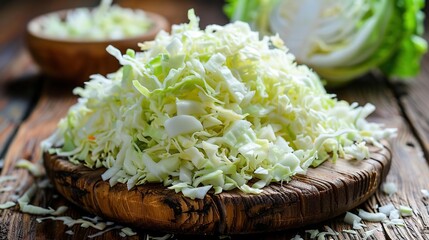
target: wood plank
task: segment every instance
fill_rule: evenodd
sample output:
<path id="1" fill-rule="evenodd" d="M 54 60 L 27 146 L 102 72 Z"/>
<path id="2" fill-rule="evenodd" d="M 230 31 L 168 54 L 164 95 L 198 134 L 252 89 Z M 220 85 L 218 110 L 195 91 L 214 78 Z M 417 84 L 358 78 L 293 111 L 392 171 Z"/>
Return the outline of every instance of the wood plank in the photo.
<path id="1" fill-rule="evenodd" d="M 0 195 L 0 202 L 4 202 L 12 200 L 16 200 L 16 196 L 21 196 L 26 189 L 36 180 L 26 170 L 14 168 L 16 161 L 23 158 L 37 163 L 41 158 L 41 154 L 39 146 L 41 140 L 49 136 L 56 127 L 57 122 L 66 112 L 71 104 L 75 102 L 75 97 L 71 95 L 71 89 L 46 88 L 31 117 L 22 124 L 7 153 L 3 169 L 1 175 L 15 176 L 20 181 L 8 182 L 8 186 L 12 186 L 15 190 L 11 192 L 4 193 Z M 40 232 L 34 230 L 42 226 L 37 226 L 36 217 L 25 214 L 12 210 L 3 210 L 0 217 L 0 229 L 1 237 L 8 239 L 25 238 L 35 239 Z M 52 192 L 45 192 L 41 191 L 37 196 L 35 200 L 35 204 L 42 205 L 50 204 L 52 200 Z M 64 225 L 55 223 L 56 229 L 65 231 Z M 46 232 L 48 235 L 52 232 Z"/>
<path id="2" fill-rule="evenodd" d="M 4 66 L 4 70 L 0 72 L 0 170 L 3 165 L 3 159 L 5 155 L 7 147 L 18 129 L 20 124 L 32 109 L 34 100 L 37 99 L 39 90 L 40 80 L 37 75 L 33 75 L 37 70 L 31 62 L 29 55 L 21 47 L 21 50 L 13 54 L 13 58 Z M 1 58 L 3 60 L 3 54 Z"/>
<path id="3" fill-rule="evenodd" d="M 402 106 L 405 116 L 409 120 L 413 130 L 416 134 L 420 143 L 422 146 L 424 154 L 428 159 L 429 153 L 429 93 L 428 95 L 429 87 L 429 83 L 428 79 L 429 73 L 429 55 L 426 54 L 422 61 L 422 67 L 420 75 L 415 78 L 408 86 L 400 85 L 399 84 L 395 86 L 396 91 L 399 96 L 400 102 Z M 412 146 L 413 142 L 408 144 Z M 429 40 L 429 37 L 425 38 Z"/>

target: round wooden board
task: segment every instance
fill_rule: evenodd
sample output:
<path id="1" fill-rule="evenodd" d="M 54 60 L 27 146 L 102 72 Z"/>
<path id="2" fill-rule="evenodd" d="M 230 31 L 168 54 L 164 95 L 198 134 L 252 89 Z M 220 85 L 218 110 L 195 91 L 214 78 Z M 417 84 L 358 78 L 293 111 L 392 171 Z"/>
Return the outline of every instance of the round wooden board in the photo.
<path id="1" fill-rule="evenodd" d="M 186 234 L 236 234 L 283 230 L 302 226 L 323 221 L 332 218 L 358 206 L 370 197 L 376 190 L 389 171 L 391 160 L 391 154 L 386 143 L 384 148 L 371 148 L 371 158 L 363 161 L 338 159 L 336 163 L 327 161 L 318 167 L 309 169 L 306 175 L 295 175 L 290 183 L 278 184 L 272 184 L 264 189 L 263 193 L 258 195 L 249 195 L 236 190 L 221 193 L 217 195 L 207 194 L 205 198 L 192 200 L 174 192 L 159 184 L 151 184 L 141 185 L 128 191 L 125 184 L 118 184 L 112 187 L 100 177 L 105 169 L 92 170 L 83 166 L 74 165 L 68 161 L 47 153 L 44 154 L 44 163 L 48 175 L 58 192 L 75 204 L 89 212 L 115 221 L 125 223 L 143 229 Z"/>

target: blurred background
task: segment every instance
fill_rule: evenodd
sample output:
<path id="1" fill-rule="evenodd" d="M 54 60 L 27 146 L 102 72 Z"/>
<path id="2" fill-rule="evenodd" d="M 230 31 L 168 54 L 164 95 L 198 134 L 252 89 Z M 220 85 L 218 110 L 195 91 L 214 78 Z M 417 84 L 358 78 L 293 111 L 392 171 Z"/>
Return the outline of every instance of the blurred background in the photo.
<path id="1" fill-rule="evenodd" d="M 15 69 L 24 69 L 9 60 L 18 58 L 13 56 L 20 56 L 18 59 L 23 58 L 28 59 L 28 61 L 18 61 L 20 65 L 24 62 L 33 65 L 32 71 L 37 71 L 37 67 L 32 61 L 25 48 L 25 31 L 27 23 L 33 18 L 42 14 L 57 10 L 74 8 L 79 7 L 97 6 L 100 2 L 99 0 L 81 0 L 65 1 L 43 0 L 38 1 L 24 0 L 0 0 L 0 27 L 1 31 L 0 38 L 0 74 L 1 72 L 0 82 L 4 82 L 8 80 L 7 76 Z M 187 10 L 191 8 L 195 9 L 196 13 L 200 18 L 200 25 L 203 29 L 207 24 L 227 24 L 229 20 L 222 9 L 227 1 L 221 0 L 159 0 L 155 1 L 143 0 L 115 0 L 112 2 L 124 7 L 139 8 L 160 14 L 167 18 L 170 24 L 175 24 L 187 22 Z M 426 16 L 428 11 L 428 7 L 426 5 L 425 10 Z"/>
<path id="2" fill-rule="evenodd" d="M 25 46 L 25 31 L 27 23 L 33 18 L 42 14 L 62 9 L 67 9 L 79 7 L 97 6 L 100 2 L 99 0 L 74 0 L 65 1 L 43 0 L 38 1 L 24 0 L 0 0 L 0 27 L 1 31 L 0 38 L 0 71 L 3 77 L 0 77 L 0 82 L 5 82 L 8 78 L 4 76 L 10 75 L 10 71 L 23 68 L 13 64 L 10 60 L 16 56 L 25 57 L 29 61 L 17 61 L 21 64 L 24 62 L 34 65 L 33 71 L 37 71 L 37 67 L 28 56 Z M 155 1 L 145 0 L 113 0 L 113 2 L 123 7 L 139 8 L 160 14 L 167 18 L 170 24 L 174 24 L 187 22 L 187 10 L 191 8 L 195 9 L 196 13 L 200 18 L 200 26 L 204 27 L 209 24 L 224 24 L 230 22 L 222 9 L 227 1 L 221 0 L 159 0 Z M 426 16 L 428 11 L 428 7 L 426 5 L 425 10 Z"/>
<path id="3" fill-rule="evenodd" d="M 38 1 L 24 0 L 0 0 L 0 27 L 1 31 L 0 38 L 0 83 L 10 81 L 11 76 L 33 74 L 38 70 L 25 48 L 25 32 L 27 23 L 33 18 L 42 14 L 57 10 L 81 7 L 86 7 L 97 6 L 100 1 L 96 0 L 76 0 L 70 1 L 42 0 Z M 228 21 L 222 10 L 225 1 L 217 0 L 159 0 L 155 1 L 141 0 L 117 0 L 112 2 L 124 7 L 141 8 L 147 11 L 151 11 L 163 15 L 172 24 L 187 22 L 187 10 L 191 8 L 195 9 L 197 15 L 200 15 L 200 23 L 201 27 L 214 23 L 219 24 L 226 24 Z M 17 71 L 24 71 L 21 69 L 26 69 L 27 73 L 23 72 L 17 75 Z M 28 64 L 24 68 L 23 64 Z M 202 16 L 201 12 L 205 13 Z"/>

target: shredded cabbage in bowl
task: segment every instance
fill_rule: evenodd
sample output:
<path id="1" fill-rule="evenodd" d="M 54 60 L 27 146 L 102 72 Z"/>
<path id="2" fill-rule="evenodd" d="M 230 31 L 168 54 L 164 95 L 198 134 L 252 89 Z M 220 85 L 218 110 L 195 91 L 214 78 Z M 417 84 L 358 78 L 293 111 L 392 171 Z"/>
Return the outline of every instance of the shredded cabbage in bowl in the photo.
<path id="1" fill-rule="evenodd" d="M 148 182 L 158 182 L 191 198 L 203 198 L 211 188 L 216 193 L 237 188 L 246 193 L 262 193 L 263 187 L 273 182 L 288 182 L 294 174 L 304 173 L 309 166 L 316 166 L 328 159 L 335 160 L 340 157 L 367 158 L 369 153 L 366 143 L 380 145 L 379 140 L 394 135 L 395 130 L 382 128 L 379 124 L 367 122 L 366 117 L 375 110 L 373 105 L 360 106 L 337 100 L 335 96 L 326 92 L 318 76 L 305 66 L 296 64 L 278 36 L 264 37 L 261 41 L 257 32 L 253 32 L 247 23 L 237 22 L 223 26 L 211 25 L 204 30 L 199 29 L 199 19 L 189 10 L 190 23 L 173 26 L 171 34 L 160 32 L 154 41 L 141 44 L 142 52 L 129 51 L 124 55 L 110 45 L 107 49 L 123 66 L 120 70 L 107 76 L 94 75 L 84 88 L 75 88 L 74 93 L 80 96 L 78 103 L 71 107 L 66 117 L 60 121 L 57 131 L 42 144 L 44 148 L 77 164 L 81 163 L 90 168 L 108 168 L 101 178 L 109 180 L 111 187 L 119 182 L 126 183 L 129 189 Z"/>
<path id="2" fill-rule="evenodd" d="M 109 39 L 114 40 L 141 35 L 149 31 L 154 24 L 150 18 L 143 10 L 137 9 L 123 8 L 117 5 L 111 5 L 113 0 L 101 0 L 100 5 L 92 9 L 86 8 L 80 8 L 67 11 L 67 14 L 64 19 L 56 13 L 46 15 L 43 19 L 43 27 L 40 29 L 41 33 L 47 36 L 63 39 L 88 40 L 105 40 Z"/>

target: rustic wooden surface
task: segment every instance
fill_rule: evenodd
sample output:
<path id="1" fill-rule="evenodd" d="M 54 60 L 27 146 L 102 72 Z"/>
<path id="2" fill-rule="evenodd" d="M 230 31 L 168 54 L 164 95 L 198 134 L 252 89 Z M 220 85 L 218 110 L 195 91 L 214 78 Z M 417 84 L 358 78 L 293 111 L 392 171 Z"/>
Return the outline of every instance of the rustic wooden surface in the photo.
<path id="1" fill-rule="evenodd" d="M 43 0 L 35 2 L 28 0 L 5 0 L 0 2 L 0 71 L 0 162 L 2 166 L 1 175 L 12 175 L 17 177 L 20 181 L 1 183 L 0 187 L 13 186 L 13 191 L 0 193 L 0 203 L 11 200 L 22 194 L 35 179 L 25 170 L 13 168 L 18 159 L 23 158 L 36 162 L 40 161 L 41 154 L 37 144 L 55 128 L 55 123 L 75 100 L 71 93 L 71 89 L 48 81 L 38 70 L 31 59 L 25 47 L 24 35 L 25 25 L 32 17 L 49 11 L 76 6 L 94 6 L 96 1 L 83 0 L 65 1 Z M 392 153 L 392 166 L 386 180 L 397 183 L 399 191 L 390 197 L 379 191 L 359 207 L 371 212 L 376 204 L 381 205 L 389 203 L 411 206 L 414 210 L 413 216 L 405 218 L 406 227 L 390 227 L 380 223 L 368 223 L 369 228 L 379 228 L 371 239 L 429 239 L 429 199 L 422 196 L 421 189 L 429 189 L 429 56 L 423 60 L 421 74 L 408 86 L 389 84 L 382 78 L 367 76 L 346 87 L 334 91 L 340 98 L 352 102 L 372 102 L 378 109 L 370 118 L 391 127 L 398 127 L 398 137 L 390 142 Z M 84 239 L 99 231 L 91 228 L 83 228 L 76 225 L 69 228 L 61 222 L 48 220 L 38 224 L 35 216 L 21 213 L 12 208 L 0 211 L 0 239 Z M 186 10 L 192 6 L 200 16 L 202 26 L 212 23 L 223 24 L 227 22 L 221 11 L 222 1 L 183 0 L 179 1 L 172 0 L 152 1 L 123 0 L 124 5 L 141 6 L 153 11 L 162 13 L 173 23 L 186 21 Z M 305 233 L 306 228 L 324 230 L 328 227 L 340 232 L 340 236 L 335 236 L 331 239 L 361 239 L 363 231 L 359 231 L 360 235 L 356 236 L 340 231 L 351 227 L 343 223 L 343 215 L 335 218 L 305 227 L 266 234 L 228 236 L 233 239 L 290 239 L 298 233 L 305 239 L 309 239 L 309 235 Z M 36 205 L 56 207 L 67 204 L 70 208 L 65 214 L 74 218 L 85 216 L 93 216 L 71 205 L 55 191 L 49 188 L 39 191 L 32 203 Z M 139 231 L 137 235 L 129 239 L 144 239 L 148 236 L 163 236 L 166 232 L 148 231 Z M 121 239 L 118 230 L 112 230 L 92 239 Z M 219 236 L 199 236 L 191 236 L 192 239 L 218 239 Z M 171 239 L 188 239 L 190 236 L 176 235 Z M 74 235 L 65 234 L 69 229 L 73 230 Z"/>

